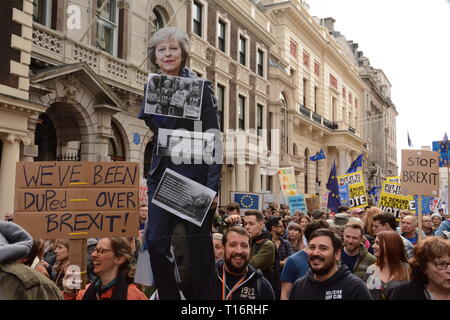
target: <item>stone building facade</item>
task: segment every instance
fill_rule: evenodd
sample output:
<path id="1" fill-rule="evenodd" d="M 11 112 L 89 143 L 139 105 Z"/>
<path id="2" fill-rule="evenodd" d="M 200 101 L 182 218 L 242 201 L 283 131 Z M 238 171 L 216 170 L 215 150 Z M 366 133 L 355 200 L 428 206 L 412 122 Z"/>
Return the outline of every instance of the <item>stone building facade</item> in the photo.
<path id="1" fill-rule="evenodd" d="M 3 50 L 2 71 L 0 82 L 1 115 L 0 120 L 1 154 L 0 181 L 0 214 L 13 208 L 14 163 L 19 160 L 35 161 L 50 160 L 112 161 L 119 160 L 139 162 L 144 176 L 149 166 L 149 147 L 153 137 L 144 122 L 136 117 L 143 98 L 143 89 L 148 73 L 155 70 L 147 59 L 147 42 L 151 35 L 162 26 L 176 26 L 188 33 L 191 40 L 191 56 L 187 65 L 199 75 L 210 80 L 217 95 L 225 148 L 220 197 L 220 205 L 229 202 L 229 191 L 267 191 L 279 195 L 280 190 L 276 169 L 293 165 L 301 193 L 324 195 L 331 161 L 336 158 L 339 173 L 343 173 L 353 159 L 361 153 L 368 153 L 365 129 L 360 123 L 369 105 L 365 95 L 368 87 L 359 76 L 357 68 L 345 56 L 339 44 L 316 19 L 310 16 L 304 1 L 190 0 L 111 0 L 107 1 L 65 0 L 12 0 L 2 12 L 2 26 L 12 34 L 1 38 L 8 48 Z M 308 159 L 322 148 L 328 158 L 314 163 Z"/>

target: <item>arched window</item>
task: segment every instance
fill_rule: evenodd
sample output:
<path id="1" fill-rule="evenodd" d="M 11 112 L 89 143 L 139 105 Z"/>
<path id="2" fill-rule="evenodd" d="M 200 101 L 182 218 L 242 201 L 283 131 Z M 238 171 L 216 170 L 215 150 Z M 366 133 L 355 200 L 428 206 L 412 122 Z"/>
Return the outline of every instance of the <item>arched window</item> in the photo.
<path id="1" fill-rule="evenodd" d="M 309 165 L 308 167 L 309 157 L 309 152 L 308 148 L 306 148 L 304 154 L 304 165 L 305 171 L 304 180 L 304 184 L 305 194 L 309 193 L 308 192 L 308 173 Z"/>
<path id="2" fill-rule="evenodd" d="M 109 138 L 108 141 L 108 156 L 110 156 L 112 161 L 124 161 L 126 160 L 125 153 L 125 144 L 124 144 L 122 136 L 116 124 L 112 121 L 111 124 L 111 128 L 113 135 L 113 137 Z"/>

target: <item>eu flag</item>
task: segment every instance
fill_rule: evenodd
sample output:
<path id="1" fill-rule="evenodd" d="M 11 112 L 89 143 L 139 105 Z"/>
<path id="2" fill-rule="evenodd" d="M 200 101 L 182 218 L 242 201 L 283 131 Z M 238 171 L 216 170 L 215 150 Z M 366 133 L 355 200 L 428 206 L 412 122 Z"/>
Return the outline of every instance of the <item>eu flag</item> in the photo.
<path id="1" fill-rule="evenodd" d="M 250 209 L 255 210 L 261 210 L 262 208 L 262 195 L 258 194 L 250 193 L 244 193 L 232 192 L 232 201 L 233 201 L 239 204 L 241 211 L 250 210 Z"/>
<path id="2" fill-rule="evenodd" d="M 339 186 L 336 171 L 336 165 L 334 160 L 331 168 L 329 177 L 326 186 L 329 191 L 328 201 L 327 206 L 327 208 L 334 212 L 337 212 L 338 208 L 341 204 L 339 194 Z"/>
<path id="3" fill-rule="evenodd" d="M 352 162 L 349 168 L 346 173 L 353 173 L 357 171 L 359 167 L 362 167 L 362 164 L 363 154 L 361 154 Z"/>
<path id="4" fill-rule="evenodd" d="M 311 162 L 312 161 L 316 161 L 321 160 L 326 158 L 324 153 L 322 149 L 321 148 L 320 152 L 313 156 L 309 158 Z"/>

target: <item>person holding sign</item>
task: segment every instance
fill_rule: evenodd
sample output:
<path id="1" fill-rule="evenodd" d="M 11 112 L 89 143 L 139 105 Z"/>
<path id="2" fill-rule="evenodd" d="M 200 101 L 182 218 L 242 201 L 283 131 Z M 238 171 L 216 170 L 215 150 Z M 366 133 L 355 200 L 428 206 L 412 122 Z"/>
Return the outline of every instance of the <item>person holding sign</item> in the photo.
<path id="1" fill-rule="evenodd" d="M 133 259 L 131 247 L 125 238 L 112 237 L 110 238 L 103 238 L 99 240 L 96 247 L 92 253 L 94 273 L 99 277 L 94 283 L 90 284 L 83 290 L 70 290 L 70 283 L 75 280 L 70 278 L 78 275 L 69 275 L 68 273 L 64 279 L 64 284 L 65 300 L 148 300 L 144 293 L 139 290 L 133 282 L 134 274 L 131 264 Z"/>
<path id="2" fill-rule="evenodd" d="M 152 198 L 164 172 L 168 168 L 217 192 L 222 168 L 221 163 L 206 164 L 204 160 L 197 164 L 185 163 L 175 164 L 170 157 L 162 157 L 157 154 L 157 143 L 153 143 L 151 159 L 151 164 L 147 179 L 149 206 L 149 213 L 145 235 L 146 241 L 143 249 L 148 249 L 156 287 L 161 300 L 170 299 L 177 300 L 181 298 L 174 272 L 175 264 L 174 258 L 170 251 L 171 239 L 176 224 L 181 223 L 185 225 L 188 248 L 192 263 L 191 269 L 192 289 L 192 297 L 187 298 L 200 299 L 212 299 L 215 286 L 214 261 L 214 254 L 211 236 L 211 227 L 213 215 L 213 210 L 209 211 L 200 227 L 179 218 L 151 202 Z M 190 45 L 188 34 L 174 27 L 166 27 L 157 31 L 149 41 L 149 57 L 152 63 L 157 66 L 163 75 L 178 76 L 190 78 L 197 78 L 195 74 L 184 66 L 189 55 Z M 202 132 L 215 130 L 216 135 L 215 144 L 215 154 L 221 161 L 221 142 L 216 102 L 214 94 L 209 81 L 198 78 L 204 82 L 203 91 L 199 93 L 202 97 L 200 124 Z M 143 119 L 154 135 L 153 141 L 158 141 L 159 129 L 184 129 L 191 131 L 198 128 L 198 123 L 186 118 L 177 118 L 145 113 L 145 98 L 138 116 Z M 213 209 L 216 203 L 212 204 Z"/>

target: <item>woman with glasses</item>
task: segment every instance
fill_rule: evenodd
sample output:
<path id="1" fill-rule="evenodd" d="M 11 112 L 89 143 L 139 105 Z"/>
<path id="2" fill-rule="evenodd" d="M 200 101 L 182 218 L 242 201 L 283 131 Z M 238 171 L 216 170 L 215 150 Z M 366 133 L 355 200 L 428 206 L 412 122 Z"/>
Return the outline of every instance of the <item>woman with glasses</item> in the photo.
<path id="1" fill-rule="evenodd" d="M 148 300 L 144 293 L 139 290 L 137 286 L 133 284 L 134 274 L 134 268 L 131 264 L 133 260 L 132 251 L 130 246 L 126 238 L 103 238 L 99 240 L 96 247 L 91 254 L 93 261 L 93 272 L 99 277 L 94 283 L 90 284 L 83 290 L 68 290 L 66 280 L 64 294 L 66 300 L 76 299 L 77 300 Z"/>
<path id="2" fill-rule="evenodd" d="M 411 281 L 410 281 L 395 288 L 389 300 L 450 300 L 450 240 L 432 236 L 418 242 L 414 249 L 414 256 L 409 262 L 411 266 Z"/>

